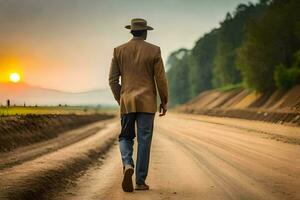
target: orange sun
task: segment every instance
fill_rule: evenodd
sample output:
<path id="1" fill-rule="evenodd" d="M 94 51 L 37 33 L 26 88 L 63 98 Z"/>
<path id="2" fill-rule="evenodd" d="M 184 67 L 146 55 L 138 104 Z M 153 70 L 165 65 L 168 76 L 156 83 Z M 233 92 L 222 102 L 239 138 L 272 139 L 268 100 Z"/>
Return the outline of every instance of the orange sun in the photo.
<path id="1" fill-rule="evenodd" d="M 9 77 L 9 80 L 14 83 L 18 83 L 21 79 L 20 74 L 16 72 L 12 73 L 11 73 Z"/>

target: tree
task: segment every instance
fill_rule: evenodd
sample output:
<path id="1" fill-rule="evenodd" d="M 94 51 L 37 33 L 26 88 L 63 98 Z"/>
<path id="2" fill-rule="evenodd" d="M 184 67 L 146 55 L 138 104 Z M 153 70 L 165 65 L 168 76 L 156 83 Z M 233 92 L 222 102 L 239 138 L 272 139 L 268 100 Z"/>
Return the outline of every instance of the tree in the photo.
<path id="1" fill-rule="evenodd" d="M 298 35 L 298 31 L 300 16 L 299 7 L 300 9 L 300 2 L 297 0 L 274 0 L 270 5 L 262 17 L 251 23 L 249 23 L 246 29 L 247 33 L 246 38 L 239 50 L 237 64 L 242 74 L 244 81 L 249 88 L 260 91 L 274 90 L 276 87 L 274 76 L 278 80 L 280 80 L 280 75 L 284 76 L 287 74 L 281 72 L 288 71 L 281 68 L 292 68 L 295 58 L 295 53 L 300 49 L 300 39 Z M 274 75 L 276 66 L 280 66 L 276 75 Z"/>
<path id="2" fill-rule="evenodd" d="M 170 105 L 173 106 L 179 104 L 185 103 L 189 98 L 190 97 L 189 90 L 190 86 L 189 85 L 188 75 L 189 73 L 189 65 L 190 53 L 191 52 L 186 49 L 179 49 L 178 51 L 174 52 L 169 56 L 168 60 L 168 64 L 170 68 L 167 73 L 167 75 L 169 86 Z"/>
<path id="3" fill-rule="evenodd" d="M 217 38 L 218 40 L 219 29 L 216 29 L 207 34 L 206 34 L 197 41 L 195 47 L 191 51 L 190 67 L 189 72 L 190 72 L 189 76 L 190 86 L 190 97 L 194 97 L 201 92 L 212 88 L 212 76 L 213 62 L 216 54 Z"/>
<path id="4" fill-rule="evenodd" d="M 220 23 L 220 28 L 211 31 L 200 38 L 191 50 L 184 49 L 180 49 L 170 55 L 168 62 L 169 69 L 167 73 L 170 89 L 170 103 L 173 105 L 184 103 L 197 95 L 203 91 L 213 87 L 217 88 L 242 82 L 244 82 L 246 87 L 259 91 L 266 91 L 281 88 L 287 89 L 295 85 L 300 83 L 300 0 L 261 0 L 256 4 L 240 4 L 233 13 L 227 13 L 224 21 Z"/>
<path id="5" fill-rule="evenodd" d="M 221 26 L 218 40 L 217 45 L 217 50 L 214 62 L 213 79 L 213 86 L 217 88 L 222 87 L 233 84 L 240 83 L 241 79 L 240 73 L 236 65 L 237 54 L 237 50 L 241 45 L 244 39 L 245 34 L 244 29 L 248 21 L 256 17 L 261 14 L 262 10 L 260 5 L 255 6 L 251 3 L 247 4 L 239 4 L 236 9 L 232 18 L 231 14 L 227 14 L 225 20 L 221 22 Z"/>

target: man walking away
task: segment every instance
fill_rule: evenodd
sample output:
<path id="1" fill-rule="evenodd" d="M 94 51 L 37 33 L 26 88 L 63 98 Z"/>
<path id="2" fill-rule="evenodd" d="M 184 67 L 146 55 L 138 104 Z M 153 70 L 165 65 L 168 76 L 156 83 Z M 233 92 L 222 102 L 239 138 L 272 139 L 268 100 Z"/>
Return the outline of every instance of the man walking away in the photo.
<path id="1" fill-rule="evenodd" d="M 119 136 L 119 146 L 121 154 L 123 166 L 123 176 L 122 187 L 125 192 L 133 192 L 132 176 L 134 172 L 134 162 L 132 158 L 135 133 L 135 123 L 137 126 L 137 140 L 138 144 L 136 166 L 135 165 L 136 173 L 136 190 L 148 190 L 149 188 L 145 181 L 147 176 L 149 163 L 151 142 L 152 138 L 154 118 L 157 108 L 157 87 L 161 102 L 159 109 L 160 113 L 159 116 L 164 116 L 167 111 L 168 93 L 166 76 L 161 55 L 160 47 L 156 46 L 145 41 L 147 37 L 147 31 L 154 29 L 147 25 L 147 20 L 136 18 L 131 20 L 131 24 L 124 27 L 130 29 L 133 37 L 130 41 L 114 49 L 109 76 L 109 83 L 115 99 L 120 106 L 121 120 L 121 132 Z M 121 77 L 121 85 L 119 82 L 119 77 Z"/>

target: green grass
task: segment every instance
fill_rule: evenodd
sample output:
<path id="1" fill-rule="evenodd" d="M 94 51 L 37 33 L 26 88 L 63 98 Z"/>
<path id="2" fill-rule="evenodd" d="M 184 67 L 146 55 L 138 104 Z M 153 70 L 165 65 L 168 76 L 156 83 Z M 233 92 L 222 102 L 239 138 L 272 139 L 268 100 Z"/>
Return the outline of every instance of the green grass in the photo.
<path id="1" fill-rule="evenodd" d="M 115 107 L 98 107 L 78 106 L 66 106 L 68 107 L 63 106 L 59 107 L 53 106 L 47 106 L 29 107 L 17 106 L 14 106 L 10 107 L 0 107 L 0 115 L 15 115 L 36 114 L 88 114 L 101 113 L 105 112 L 110 113 L 114 112 L 118 109 Z"/>
<path id="2" fill-rule="evenodd" d="M 241 83 L 237 83 L 239 84 L 233 84 L 227 85 L 223 87 L 217 89 L 223 92 L 232 91 L 230 90 L 239 89 L 243 89 L 244 87 L 245 86 Z"/>

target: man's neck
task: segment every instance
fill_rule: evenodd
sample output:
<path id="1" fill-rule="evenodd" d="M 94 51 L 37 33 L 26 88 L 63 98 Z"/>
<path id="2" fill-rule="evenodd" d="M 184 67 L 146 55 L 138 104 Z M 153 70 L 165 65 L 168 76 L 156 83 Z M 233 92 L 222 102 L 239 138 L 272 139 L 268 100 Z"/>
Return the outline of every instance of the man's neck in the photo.
<path id="1" fill-rule="evenodd" d="M 132 40 L 145 40 L 145 38 L 141 37 L 137 37 L 133 36 Z"/>

